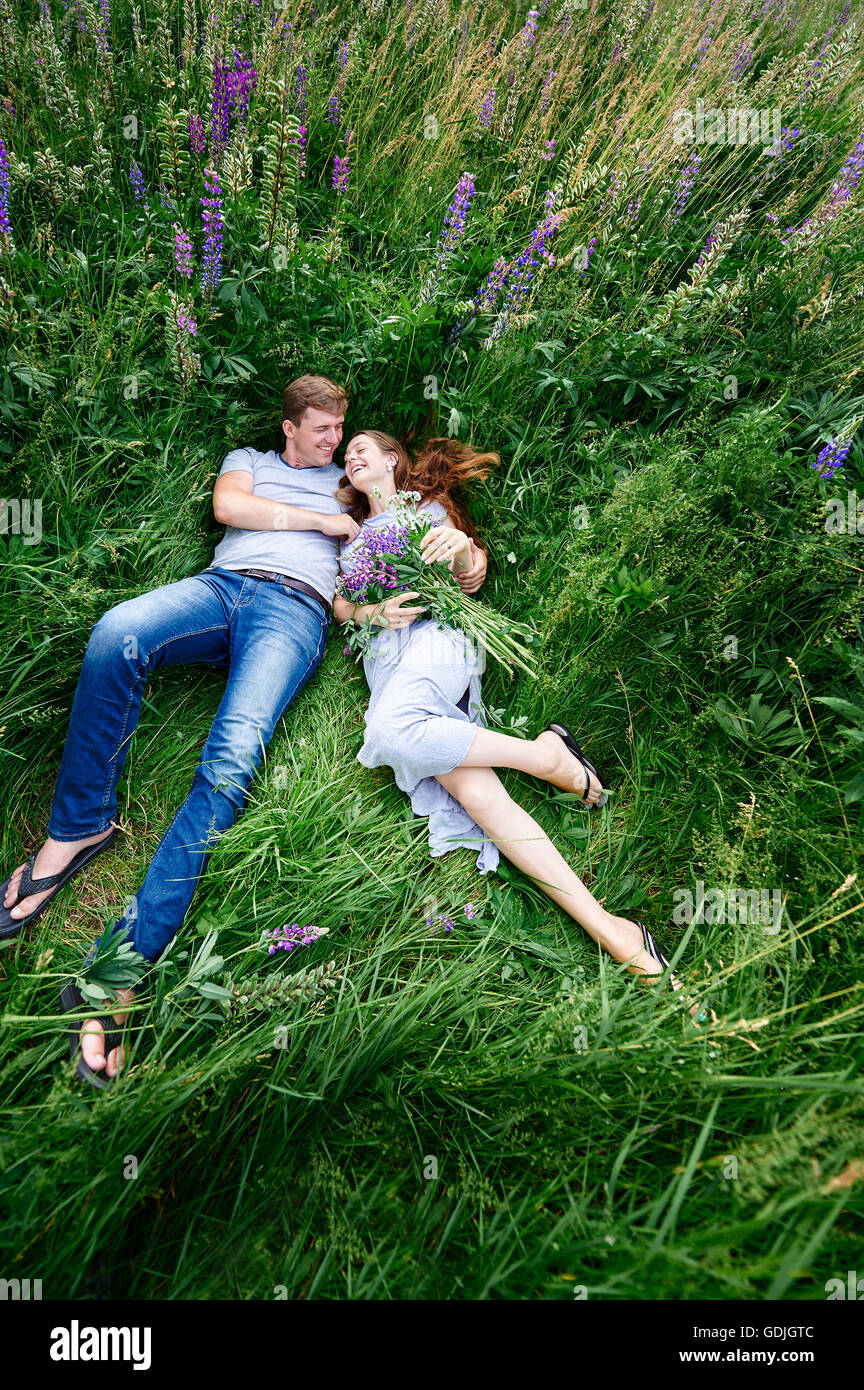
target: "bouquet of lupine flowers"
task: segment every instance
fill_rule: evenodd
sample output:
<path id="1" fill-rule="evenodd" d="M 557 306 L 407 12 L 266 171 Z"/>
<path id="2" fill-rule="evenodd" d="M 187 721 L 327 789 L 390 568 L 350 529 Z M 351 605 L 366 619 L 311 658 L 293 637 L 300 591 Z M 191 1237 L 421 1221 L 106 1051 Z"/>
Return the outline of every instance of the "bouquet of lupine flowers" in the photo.
<path id="1" fill-rule="evenodd" d="M 457 629 L 506 667 L 517 666 L 533 677 L 537 675 L 529 648 L 539 646 L 540 636 L 527 625 L 510 620 L 463 593 L 445 560 L 426 564 L 420 541 L 439 521 L 431 521 L 418 510 L 421 494 L 409 491 L 396 493 L 391 505 L 396 517 L 391 525 L 368 530 L 352 549 L 350 569 L 340 576 L 336 592 L 353 604 L 379 604 L 399 593 L 410 591 L 419 594 L 417 605 L 425 608 L 425 616 Z M 359 657 L 370 652 L 370 643 L 381 627 L 369 618 L 358 626 L 346 622 L 349 649 Z"/>

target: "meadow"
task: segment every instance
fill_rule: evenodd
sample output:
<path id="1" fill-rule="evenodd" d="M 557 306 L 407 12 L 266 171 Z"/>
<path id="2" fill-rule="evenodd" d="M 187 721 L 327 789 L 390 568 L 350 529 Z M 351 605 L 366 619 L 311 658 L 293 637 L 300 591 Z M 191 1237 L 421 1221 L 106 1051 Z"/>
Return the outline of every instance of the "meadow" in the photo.
<path id="1" fill-rule="evenodd" d="M 483 687 L 491 726 L 528 737 L 563 719 L 606 773 L 614 793 L 600 814 L 516 772 L 503 777 L 609 908 L 645 920 L 710 1015 L 697 1029 L 670 987 L 641 987 L 514 868 L 483 878 L 466 849 L 432 861 L 425 830 L 388 772 L 358 766 L 367 688 L 335 624 L 323 665 L 281 722 L 243 815 L 217 845 L 185 925 L 157 966 L 154 996 L 135 1015 L 134 1065 L 110 1093 L 74 1081 L 56 989 L 130 899 L 189 784 L 225 679 L 199 666 L 160 672 L 150 683 L 120 787 L 120 842 L 0 952 L 0 1276 L 41 1279 L 45 1299 L 825 1300 L 827 1282 L 861 1266 L 864 742 L 864 482 L 864 72 L 861 5 L 836 1 L 541 0 L 536 9 L 490 0 L 341 0 L 330 10 L 268 0 L 0 0 L 0 494 L 0 759 L 3 877 L 42 841 L 78 670 L 91 627 L 108 606 L 206 567 L 220 533 L 209 502 L 219 464 L 233 446 L 279 447 L 282 389 L 301 372 L 325 373 L 351 388 L 346 430 L 380 427 L 416 443 L 436 432 L 499 451 L 502 464 L 468 498 L 491 559 L 484 600 L 542 633 L 538 678 L 489 668 Z M 327 929 L 316 943 L 270 956 L 264 933 L 294 922 Z M 738 893 L 780 895 L 777 921 L 728 907 Z M 701 886 L 713 907 L 688 919 L 681 907 Z"/>

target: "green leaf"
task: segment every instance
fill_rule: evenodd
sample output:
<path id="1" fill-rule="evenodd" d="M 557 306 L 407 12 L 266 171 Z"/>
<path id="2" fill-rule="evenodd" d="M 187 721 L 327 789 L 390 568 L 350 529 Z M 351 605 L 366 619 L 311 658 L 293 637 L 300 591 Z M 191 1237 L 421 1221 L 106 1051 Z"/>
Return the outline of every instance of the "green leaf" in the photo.
<path id="1" fill-rule="evenodd" d="M 860 707 L 845 699 L 834 697 L 814 697 L 814 703 L 820 703 L 837 713 L 858 723 L 864 725 L 864 708 Z"/>
<path id="2" fill-rule="evenodd" d="M 199 984 L 197 988 L 199 994 L 208 999 L 229 1001 L 233 999 L 233 992 L 210 981 Z"/>

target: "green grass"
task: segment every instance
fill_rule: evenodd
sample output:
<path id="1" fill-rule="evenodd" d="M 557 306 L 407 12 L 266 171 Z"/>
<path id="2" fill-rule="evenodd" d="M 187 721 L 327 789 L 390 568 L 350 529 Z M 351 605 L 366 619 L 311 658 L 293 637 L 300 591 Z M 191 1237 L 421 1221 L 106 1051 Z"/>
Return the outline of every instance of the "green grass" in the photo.
<path id="1" fill-rule="evenodd" d="M 154 1000 L 137 1010 L 134 1065 L 109 1095 L 73 1082 L 56 987 L 131 897 L 188 786 L 224 683 L 201 667 L 161 672 L 150 683 L 119 791 L 121 839 L 0 954 L 0 1274 L 42 1279 L 45 1298 L 460 1299 L 817 1299 L 860 1258 L 862 1150 L 862 553 L 861 535 L 825 531 L 825 501 L 862 487 L 863 201 L 856 187 L 814 247 L 785 254 L 766 211 L 782 233 L 822 207 L 860 137 L 861 46 L 834 32 L 820 73 L 810 69 L 841 6 L 739 20 L 734 6 L 703 13 L 663 4 L 631 32 L 632 6 L 549 7 L 525 62 L 512 6 L 339 6 L 331 22 L 289 6 L 297 44 L 284 69 L 293 99 L 298 61 L 309 50 L 307 175 L 274 194 L 267 165 L 278 143 L 277 56 L 249 103 L 249 186 L 226 187 L 224 276 L 213 299 L 175 273 L 172 220 L 191 233 L 200 269 L 203 160 L 188 152 L 187 112 L 209 116 L 212 75 L 199 56 L 176 67 L 193 6 L 142 3 L 140 47 L 122 0 L 113 7 L 109 65 L 58 7 L 53 19 L 76 120 L 51 62 L 43 91 L 18 16 L 0 38 L 0 129 L 9 158 L 13 252 L 1 251 L 0 493 L 43 500 L 42 542 L 0 537 L 0 848 L 4 875 L 41 841 L 88 629 L 108 606 L 205 567 L 218 535 L 208 501 L 222 457 L 235 444 L 277 444 L 282 387 L 296 374 L 319 370 L 351 384 L 346 434 L 368 425 L 421 437 L 450 428 L 503 461 L 470 501 L 492 556 L 485 598 L 544 634 L 540 678 L 486 673 L 483 689 L 495 726 L 529 735 L 564 718 L 609 777 L 615 795 L 597 817 L 520 773 L 503 777 L 610 909 L 647 920 L 711 1015 L 697 1032 L 671 990 L 641 987 L 515 869 L 483 879 L 467 850 L 436 860 L 390 773 L 357 764 L 367 690 L 335 630 L 323 665 L 279 726 L 243 814 L 218 844 L 185 925 L 159 964 Z M 669 142 L 672 109 L 702 97 L 706 106 L 778 105 L 799 135 L 781 161 L 746 146 L 708 145 L 679 222 L 669 217 L 687 148 Z M 516 319 L 488 350 L 494 316 L 480 315 L 455 345 L 447 334 L 496 262 L 522 253 L 557 179 L 565 217 Z M 219 1006 L 219 987 L 253 976 L 287 977 L 302 966 L 267 956 L 261 933 L 293 920 L 329 929 L 301 965 L 335 964 L 330 988 L 264 1009 Z M 676 894 L 699 883 L 783 891 L 783 927 L 675 921 Z M 417 303 L 450 198 L 464 169 L 478 186 L 468 223 L 435 301 Z M 182 386 L 166 329 L 169 288 L 192 305 L 200 369 Z M 222 39 L 264 64 L 268 6 L 226 9 Z M 714 228 L 741 213 L 712 275 L 665 312 Z M 352 34 L 340 132 L 325 120 L 341 40 Z M 844 469 L 829 481 L 810 467 L 824 443 L 853 438 Z M 351 127 L 349 190 L 336 198 L 330 171 Z M 497 91 L 494 128 L 481 132 L 477 112 L 489 87 Z M 150 212 L 133 199 L 129 158 L 141 166 Z M 737 84 L 729 74 L 742 41 L 755 56 Z M 164 101 L 174 102 L 181 159 L 175 158 Z M 454 917 L 454 932 L 429 931 L 429 913 Z M 122 118 L 131 111 L 146 135 L 127 141 Z M 284 224 L 270 243 L 261 233 L 275 207 Z M 505 124 L 509 71 L 518 100 Z M 87 169 L 80 192 L 62 170 Z"/>

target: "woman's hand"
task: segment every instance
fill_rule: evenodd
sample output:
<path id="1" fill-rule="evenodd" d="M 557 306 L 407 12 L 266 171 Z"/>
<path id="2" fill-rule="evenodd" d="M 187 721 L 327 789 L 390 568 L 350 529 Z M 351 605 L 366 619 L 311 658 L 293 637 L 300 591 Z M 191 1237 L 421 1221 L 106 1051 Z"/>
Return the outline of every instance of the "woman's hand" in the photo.
<path id="1" fill-rule="evenodd" d="M 452 571 L 456 570 L 463 572 L 470 568 L 471 562 L 470 544 L 466 534 L 454 527 L 447 525 L 441 525 L 432 528 L 420 542 L 421 549 L 425 551 L 424 562 L 428 564 L 438 561 L 446 561 Z"/>
<path id="2" fill-rule="evenodd" d="M 402 607 L 407 601 L 419 597 L 417 592 L 409 591 L 394 596 L 381 603 L 374 605 L 370 614 L 371 621 L 375 624 L 390 628 L 403 628 L 407 627 L 426 611 L 424 607 Z"/>
<path id="3" fill-rule="evenodd" d="M 469 595 L 474 594 L 482 585 L 486 577 L 488 558 L 485 551 L 473 542 L 469 544 L 472 556 L 472 563 L 471 568 L 455 576 L 459 585 L 463 592 Z"/>

